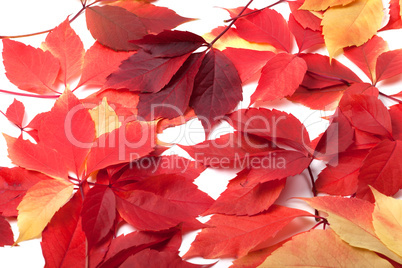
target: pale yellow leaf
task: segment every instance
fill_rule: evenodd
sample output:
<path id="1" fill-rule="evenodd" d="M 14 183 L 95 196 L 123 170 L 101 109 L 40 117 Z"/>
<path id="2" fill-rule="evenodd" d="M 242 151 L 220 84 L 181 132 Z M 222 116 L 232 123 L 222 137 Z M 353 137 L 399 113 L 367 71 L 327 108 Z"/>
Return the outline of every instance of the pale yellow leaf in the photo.
<path id="1" fill-rule="evenodd" d="M 398 200 L 394 198 L 384 195 L 373 188 L 372 189 L 376 201 L 373 215 L 373 223 L 374 229 L 376 234 L 383 243 L 390 249 L 400 256 L 402 256 L 402 200 Z"/>
<path id="2" fill-rule="evenodd" d="M 383 15 L 383 7 L 382 0 L 357 0 L 346 6 L 338 6 L 329 8 L 324 14 L 324 17 L 321 23 L 323 27 L 323 33 L 327 49 L 331 58 L 341 49 L 350 46 L 360 46 L 370 39 L 377 31 L 381 26 Z"/>
<path id="3" fill-rule="evenodd" d="M 23 198 L 17 209 L 18 209 L 18 214 L 17 223 L 19 230 L 19 236 L 16 242 L 17 243 L 39 237 L 46 226 L 53 216 L 70 198 L 73 192 L 74 186 L 73 184 L 67 181 L 57 180 L 43 180 L 31 187 Z"/>
<path id="4" fill-rule="evenodd" d="M 355 247 L 366 249 L 380 253 L 399 263 L 402 263 L 402 258 L 386 247 L 375 234 L 374 228 L 372 222 L 372 214 L 374 209 L 374 205 L 367 201 L 355 198 L 332 197 L 326 196 L 307 199 L 303 199 L 306 201 L 314 208 L 327 213 L 328 215 L 327 219 L 331 227 L 342 240 Z"/>
<path id="5" fill-rule="evenodd" d="M 318 11 L 325 10 L 329 7 L 338 6 L 344 6 L 356 0 L 306 0 L 302 6 L 299 8 L 302 9 L 314 11 Z"/>
<path id="6" fill-rule="evenodd" d="M 373 252 L 366 250 L 353 247 L 343 241 L 331 230 L 313 230 L 294 236 L 291 240 L 283 244 L 284 245 L 272 253 L 259 267 L 263 268 L 268 267 L 374 267 L 372 268 L 380 267 L 384 268 L 389 267 L 393 267 L 390 263 Z"/>
<path id="7" fill-rule="evenodd" d="M 96 137 L 98 137 L 106 133 L 112 132 L 114 130 L 120 127 L 121 126 L 121 122 L 119 120 L 118 115 L 117 115 L 112 107 L 108 105 L 106 97 L 104 97 L 101 104 L 90 110 L 89 111 L 90 114 L 92 118 L 95 123 Z"/>

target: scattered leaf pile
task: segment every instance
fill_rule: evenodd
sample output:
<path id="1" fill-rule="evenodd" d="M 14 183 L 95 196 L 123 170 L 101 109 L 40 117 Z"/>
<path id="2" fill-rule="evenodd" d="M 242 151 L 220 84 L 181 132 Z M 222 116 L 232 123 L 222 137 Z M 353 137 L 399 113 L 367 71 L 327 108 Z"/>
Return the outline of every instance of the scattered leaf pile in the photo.
<path id="1" fill-rule="evenodd" d="M 382 91 L 379 82 L 400 80 L 402 69 L 402 49 L 390 50 L 386 41 L 377 32 L 402 28 L 402 1 L 390 0 L 389 10 L 385 9 L 381 0 L 311 0 L 281 1 L 260 10 L 248 8 L 252 0 L 243 7 L 228 9 L 228 26 L 220 26 L 203 36 L 187 31 L 173 30 L 179 25 L 192 20 L 178 15 L 173 10 L 145 1 L 82 1 L 88 30 L 97 41 L 86 51 L 80 38 L 70 26 L 69 18 L 49 32 L 39 49 L 3 36 L 2 56 L 7 78 L 24 93 L 15 93 L 24 96 L 56 99 L 51 110 L 37 115 L 27 123 L 24 103 L 16 100 L 1 113 L 22 132 L 18 138 L 2 133 L 7 144 L 8 155 L 15 167 L 0 167 L 0 246 L 19 244 L 24 241 L 40 237 L 46 267 L 212 267 L 188 262 L 193 256 L 207 259 L 234 258 L 232 267 L 400 267 L 402 263 L 402 201 L 393 197 L 402 187 L 402 92 L 392 95 Z M 162 154 L 172 145 L 160 142 L 156 136 L 165 129 L 183 124 L 196 117 L 201 121 L 207 140 L 190 146 L 178 145 L 193 158 Z M 284 98 L 315 110 L 334 110 L 327 129 L 315 139 L 310 138 L 305 126 L 293 114 L 269 108 L 270 102 Z M 316 214 L 275 203 L 286 187 L 286 180 L 307 171 L 312 177 L 312 198 L 301 198 L 317 212 Z M 198 188 L 193 181 L 207 168 L 240 170 L 216 200 Z M 243 85 L 257 81 L 257 87 L 251 96 L 249 109 L 235 109 L 243 99 Z M 200 230 L 187 253 L 179 255 L 183 233 Z M 214 139 L 207 139 L 212 130 L 224 120 L 235 130 Z M 368 77 L 360 77 L 336 59 L 342 53 Z M 314 179 L 310 165 L 314 160 L 327 164 Z M 285 18 L 273 8 L 278 3 L 289 6 L 290 16 Z M 303 218 L 304 226 L 291 237 L 290 230 L 295 219 Z M 16 217 L 20 235 L 15 239 L 8 220 Z M 80 99 L 76 91 L 97 88 L 96 93 Z M 117 236 L 119 229 L 126 223 L 136 231 Z M 389 106 L 382 103 L 386 97 L 397 104 Z M 318 48 L 327 48 L 327 55 L 315 53 Z M 199 216 L 213 215 L 203 224 Z"/>

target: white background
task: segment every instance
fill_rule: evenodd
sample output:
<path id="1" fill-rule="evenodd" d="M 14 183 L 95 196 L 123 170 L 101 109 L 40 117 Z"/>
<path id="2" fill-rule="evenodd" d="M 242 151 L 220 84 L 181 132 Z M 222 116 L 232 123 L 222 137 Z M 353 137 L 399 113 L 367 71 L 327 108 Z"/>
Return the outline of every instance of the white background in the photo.
<path id="1" fill-rule="evenodd" d="M 67 16 L 75 14 L 81 7 L 81 3 L 77 0 L 20 0 L 18 1 L 0 1 L 0 35 L 21 35 L 51 29 L 64 21 Z M 223 20 L 228 19 L 228 13 L 219 7 L 232 8 L 245 5 L 249 0 L 159 0 L 156 5 L 169 7 L 177 12 L 180 16 L 199 19 L 182 25 L 177 29 L 190 31 L 202 35 L 208 32 L 217 26 L 224 25 Z M 0 267 L 44 267 L 44 262 L 41 251 L 39 239 L 20 243 L 19 247 L 8 247 L 0 248 Z M 312 140 L 327 128 L 327 121 L 321 117 L 332 114 L 332 111 L 313 111 L 300 105 L 291 103 L 286 100 L 265 103 L 266 108 L 274 108 L 294 114 L 307 128 Z M 278 203 L 293 207 L 311 210 L 301 202 L 290 198 L 297 196 L 311 197 L 310 182 L 306 171 L 300 175 L 289 178 L 285 190 L 279 198 Z M 197 120 L 193 120 L 190 124 L 166 130 L 159 138 L 164 141 L 185 144 L 193 144 L 203 141 L 204 137 L 201 125 Z M 209 194 L 216 199 L 225 188 L 229 179 L 235 177 L 235 172 L 208 169 L 195 181 L 199 188 Z M 26 123 L 40 112 L 48 111 L 53 106 L 54 100 L 22 97 L 0 93 L 0 110 L 4 112 L 13 101 L 14 97 L 24 103 L 27 114 Z M 85 16 L 81 16 L 71 24 L 82 40 L 86 49 L 90 47 L 94 41 L 86 27 Z M 402 48 L 402 30 L 393 30 L 378 34 L 389 42 L 390 49 Z M 13 126 L 4 116 L 0 115 L 0 132 L 17 137 L 20 133 L 19 129 Z M 388 83 L 378 85 L 379 89 L 388 94 L 402 90 L 401 76 Z M 0 63 L 0 89 L 19 92 L 17 88 L 9 82 L 5 75 L 4 67 Z M 7 156 L 5 139 L 0 135 L 0 166 L 13 166 Z M 244 86 L 244 101 L 239 104 L 238 108 L 247 108 L 249 104 L 249 98 L 255 88 L 256 84 L 252 83 Z M 21 42 L 37 47 L 44 41 L 46 34 L 32 37 L 15 39 Z M 197 232 L 186 234 L 181 249 L 181 256 L 187 251 Z M 336 58 L 354 70 L 365 82 L 369 82 L 367 77 L 344 57 L 340 56 Z M 223 124 L 212 134 L 215 137 L 232 130 L 228 125 Z M 261 8 L 274 2 L 265 0 L 255 0 L 250 8 Z M 274 8 L 288 18 L 289 11 L 287 3 L 283 3 Z M 214 267 L 228 267 L 231 263 L 230 258 L 218 262 Z M 314 163 L 313 170 L 315 177 L 323 167 L 323 163 Z M 177 146 L 173 146 L 167 153 L 175 153 L 186 156 Z M 80 98 L 87 96 L 91 91 L 80 90 L 75 93 Z M 195 258 L 189 261 L 196 263 L 210 263 L 214 261 Z M 14 220 L 12 226 L 16 238 L 19 234 Z M 386 105 L 393 105 L 392 101 L 382 99 Z M 307 221 L 300 220 L 299 223 L 311 226 Z M 187 134 L 190 130 L 192 135 L 182 135 L 184 130 Z M 326 54 L 326 50 L 319 50 L 321 54 Z M 121 232 L 128 232 L 128 227 Z M 294 44 L 294 52 L 298 51 Z M 0 51 L 3 46 L 0 42 Z M 205 217 L 202 221 L 209 219 Z"/>

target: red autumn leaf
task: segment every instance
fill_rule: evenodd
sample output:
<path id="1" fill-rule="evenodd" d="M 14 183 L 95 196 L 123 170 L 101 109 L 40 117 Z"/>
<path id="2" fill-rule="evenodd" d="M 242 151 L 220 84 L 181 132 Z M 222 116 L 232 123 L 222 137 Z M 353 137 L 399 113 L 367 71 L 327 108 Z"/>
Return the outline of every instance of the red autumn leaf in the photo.
<path id="1" fill-rule="evenodd" d="M 281 50 L 288 52 L 291 50 L 291 34 L 284 18 L 277 11 L 267 8 L 242 18 L 238 19 L 235 24 L 239 36 L 251 42 L 264 43 L 268 43 Z M 242 8 L 228 10 L 232 18 L 236 16 Z M 248 13 L 254 10 L 247 9 L 244 13 Z"/>
<path id="2" fill-rule="evenodd" d="M 396 49 L 398 50 L 394 50 L 382 53 L 377 59 L 376 68 L 377 81 L 380 81 L 393 77 L 402 73 L 402 49 Z"/>
<path id="3" fill-rule="evenodd" d="M 112 132 L 101 135 L 98 139 L 95 140 L 94 145 L 89 152 L 86 165 L 87 165 L 87 175 L 97 170 L 113 165 L 121 163 L 127 163 L 137 159 L 150 153 L 155 145 L 155 136 L 153 123 L 149 123 L 134 121 L 133 122 L 125 123 L 119 128 L 112 131 Z"/>
<path id="4" fill-rule="evenodd" d="M 245 169 L 237 174 L 237 176 L 229 182 L 227 188 L 204 214 L 204 215 L 213 214 L 217 214 L 236 215 L 240 216 L 245 215 L 254 215 L 268 209 L 277 199 L 284 188 L 286 183 L 286 179 L 281 179 L 270 181 L 255 185 L 248 183 L 248 178 L 249 170 Z"/>
<path id="5" fill-rule="evenodd" d="M 107 236 L 101 241 L 95 245 L 90 249 L 89 249 L 87 254 L 88 256 L 88 267 L 90 268 L 94 268 L 99 267 L 102 262 L 104 261 L 106 253 L 107 253 L 109 249 L 111 244 L 114 240 L 114 234 L 115 230 L 111 230 Z"/>
<path id="6" fill-rule="evenodd" d="M 262 73 L 257 86 L 256 90 L 251 97 L 251 103 L 255 103 L 257 101 L 270 101 L 283 98 L 292 95 L 302 82 L 307 69 L 307 65 L 303 59 L 291 54 L 284 53 L 280 53 L 271 58 L 262 69 Z"/>
<path id="7" fill-rule="evenodd" d="M 344 92 L 349 86 L 342 84 L 341 85 L 329 86 L 330 87 L 309 89 L 303 86 L 301 86 L 294 92 L 292 96 L 288 97 L 288 101 L 289 100 L 293 102 L 299 103 L 314 110 L 334 110 L 336 109 L 341 98 Z"/>
<path id="8" fill-rule="evenodd" d="M 324 39 L 321 31 L 314 31 L 308 28 L 303 28 L 296 20 L 293 15 L 290 15 L 288 24 L 291 31 L 295 37 L 297 44 L 299 48 L 299 52 L 301 52 L 305 50 L 315 46 L 324 44 Z M 291 3 L 295 3 L 293 2 L 289 2 L 289 4 Z"/>
<path id="9" fill-rule="evenodd" d="M 106 81 L 107 76 L 108 76 L 113 72 L 117 70 L 122 61 L 126 60 L 130 56 L 132 55 L 132 52 L 125 52 L 123 51 L 117 52 L 102 45 L 98 42 L 95 42 L 86 52 L 84 59 L 81 78 L 77 86 L 77 88 L 83 85 L 102 87 Z"/>
<path id="10" fill-rule="evenodd" d="M 195 79 L 193 93 L 190 101 L 190 105 L 194 110 L 196 114 L 201 121 L 203 126 L 207 133 L 211 130 L 212 127 L 221 117 L 235 108 L 238 102 L 242 100 L 242 93 L 241 80 L 235 67 L 231 61 L 220 51 L 214 48 L 212 48 L 205 56 Z"/>
<path id="11" fill-rule="evenodd" d="M 155 93 L 147 93 L 141 94 L 137 107 L 138 111 L 138 115 L 148 121 L 160 118 L 172 119 L 178 117 L 183 116 L 188 108 L 191 95 L 193 91 L 194 81 L 205 54 L 203 53 L 190 55 L 188 59 L 184 63 L 168 84 L 160 91 Z"/>
<path id="12" fill-rule="evenodd" d="M 202 224 L 195 219 L 194 213 L 189 212 L 179 204 L 172 202 L 166 197 L 148 191 L 140 190 L 133 190 L 133 191 L 118 193 L 117 200 L 117 209 L 121 217 L 127 222 L 139 230 L 146 231 L 159 231 L 168 229 L 176 226 L 182 223 L 184 224 L 183 228 L 193 230 L 203 227 Z"/>
<path id="13" fill-rule="evenodd" d="M 111 74 L 108 78 L 103 88 L 105 89 L 109 88 L 120 89 L 128 89 L 132 91 L 148 92 L 152 92 L 154 93 L 160 91 L 164 86 L 168 84 L 171 79 L 191 54 L 186 54 L 182 56 L 170 58 L 158 58 L 154 57 L 150 54 L 141 50 L 131 56 L 120 65 L 119 70 Z M 156 81 L 155 77 L 159 77 Z"/>
<path id="14" fill-rule="evenodd" d="M 168 31 L 166 30 L 156 35 L 146 35 L 143 39 L 129 41 L 138 46 L 150 54 L 154 57 L 174 57 L 181 56 L 194 51 L 207 42 L 202 38 L 202 37 L 193 33 L 186 31 Z"/>
<path id="15" fill-rule="evenodd" d="M 115 196 L 113 192 L 109 187 L 105 186 L 99 186 L 97 185 L 90 189 L 84 200 L 81 214 L 82 220 L 82 228 L 85 233 L 86 237 L 88 241 L 88 247 L 90 248 L 97 243 L 103 239 L 109 232 L 113 226 L 116 216 L 116 200 Z"/>
<path id="16" fill-rule="evenodd" d="M 69 267 L 73 266 L 78 267 L 85 267 L 86 263 L 86 240 L 84 232 L 82 230 L 80 214 L 81 214 L 82 202 L 81 193 L 77 192 L 70 201 L 57 212 L 56 213 L 42 234 L 42 240 L 41 244 L 42 250 L 46 263 L 45 267 L 49 268 L 56 267 Z"/>
<path id="17" fill-rule="evenodd" d="M 0 216 L 0 247 L 2 247 L 6 245 L 13 245 L 14 243 L 13 233 L 11 229 L 11 227 L 8 221 L 2 216 Z"/>
<path id="18" fill-rule="evenodd" d="M 84 56 L 85 52 L 83 44 L 80 38 L 70 26 L 69 20 L 67 18 L 65 21 L 55 28 L 48 34 L 44 43 L 42 43 L 42 48 L 46 51 L 50 51 L 60 62 L 60 71 L 58 77 L 65 85 L 73 79 L 79 77 L 80 73 L 81 74 Z"/>
<path id="19" fill-rule="evenodd" d="M 288 2 L 291 12 L 292 16 L 289 17 L 292 17 L 299 24 L 305 29 L 307 28 L 313 31 L 317 31 L 322 32 L 321 21 L 322 20 L 312 13 L 310 11 L 306 10 L 299 9 L 305 1 L 299 0 L 295 1 L 290 1 Z M 291 27 L 290 24 L 289 27 Z"/>
<path id="20" fill-rule="evenodd" d="M 269 60 L 276 54 L 270 51 L 261 51 L 248 49 L 238 48 L 233 48 L 229 47 L 222 51 L 232 62 L 237 70 L 243 84 L 246 81 L 261 70 L 267 62 Z"/>
<path id="21" fill-rule="evenodd" d="M 72 171 L 79 176 L 83 171 L 84 167 L 83 164 L 89 152 L 95 137 L 95 125 L 88 111 L 84 106 L 71 91 L 66 90 L 57 100 L 51 111 L 41 118 L 41 124 L 38 130 L 38 135 L 40 142 L 37 144 L 42 144 L 56 152 L 64 159 L 64 165 L 58 169 L 63 169 L 67 171 Z"/>
<path id="22" fill-rule="evenodd" d="M 399 29 L 402 28 L 401 8 L 400 0 L 390 0 L 389 3 L 390 3 L 389 8 L 389 21 L 388 21 L 386 26 L 384 26 L 381 30 Z"/>
<path id="23" fill-rule="evenodd" d="M 18 167 L 10 168 L 2 167 L 0 170 L 0 214 L 6 217 L 18 216 L 17 208 L 23 197 L 28 189 L 29 189 L 38 182 L 42 180 L 51 179 L 51 178 L 38 172 L 33 171 L 29 171 L 25 169 Z"/>
<path id="24" fill-rule="evenodd" d="M 360 78 L 353 72 L 348 68 L 333 58 L 330 64 L 329 57 L 323 55 L 317 54 L 300 54 L 299 56 L 306 61 L 308 69 L 307 70 L 307 74 L 303 81 L 302 85 L 310 89 L 315 88 L 324 88 L 330 86 L 338 85 L 351 84 L 355 82 L 362 82 Z"/>
<path id="25" fill-rule="evenodd" d="M 402 119 L 402 106 L 401 104 L 397 104 L 390 107 L 389 111 L 391 119 L 392 125 L 392 134 L 394 138 L 395 139 L 402 140 L 402 123 L 400 119 L 401 117 Z"/>
<path id="26" fill-rule="evenodd" d="M 159 233 L 145 232 L 133 232 L 129 234 L 125 235 L 121 235 L 114 239 L 112 241 L 107 251 L 103 261 L 98 267 L 102 268 L 111 267 L 118 267 L 128 258 L 132 255 L 137 253 L 147 248 L 152 246 L 157 245 L 170 239 L 175 233 L 174 229 L 168 231 L 164 233 L 160 232 Z"/>
<path id="27" fill-rule="evenodd" d="M 149 3 L 141 3 L 137 1 L 119 1 L 112 4 L 122 7 L 135 14 L 141 21 L 149 33 L 153 33 L 156 34 L 161 32 L 164 30 L 170 30 L 186 22 L 194 20 L 180 16 L 174 11 L 168 8 L 154 5 Z"/>
<path id="28" fill-rule="evenodd" d="M 344 152 L 349 146 L 353 144 L 354 131 L 349 121 L 341 111 L 337 109 L 332 117 L 331 117 L 329 126 L 328 127 L 321 137 L 319 137 L 317 144 L 315 148 L 315 157 L 320 158 L 325 158 L 329 156 L 337 157 L 337 154 Z"/>
<path id="29" fill-rule="evenodd" d="M 23 103 L 15 99 L 14 99 L 13 103 L 9 106 L 7 110 L 5 116 L 6 114 L 7 119 L 18 127 L 21 128 L 23 128 L 23 124 L 25 113 L 25 107 Z"/>
<path id="30" fill-rule="evenodd" d="M 121 7 L 106 5 L 104 6 L 87 7 L 85 12 L 86 18 L 87 26 L 92 35 L 98 42 L 115 50 L 133 50 L 137 47 L 128 41 L 139 39 L 146 35 L 147 31 L 141 20 L 136 15 Z"/>
<path id="31" fill-rule="evenodd" d="M 190 250 L 183 256 L 187 258 L 198 256 L 206 258 L 233 257 L 238 258 L 244 256 L 256 246 L 274 237 L 280 230 L 291 222 L 294 218 L 304 216 L 311 215 L 305 211 L 274 205 L 268 211 L 254 216 L 239 216 L 215 215 L 206 223 L 212 227 L 205 228 L 197 235 L 196 239 L 192 244 Z"/>
<path id="32" fill-rule="evenodd" d="M 402 156 L 402 142 L 398 140 L 396 141 L 384 140 L 375 146 L 366 157 L 360 170 L 357 197 L 367 199 L 373 202 L 374 198 L 368 186 L 370 185 L 385 195 L 394 195 L 402 186 L 400 175 L 402 171 L 402 164 L 400 160 Z"/>
<path id="33" fill-rule="evenodd" d="M 384 105 L 378 98 L 374 96 L 368 95 L 346 94 L 342 99 L 339 105 L 342 112 L 348 119 L 353 126 L 358 129 L 364 131 L 368 132 L 373 134 L 380 135 L 387 137 L 392 137 L 392 130 L 391 119 L 389 113 L 387 109 Z"/>
<path id="34" fill-rule="evenodd" d="M 265 154 L 270 151 L 275 150 L 270 142 L 257 136 L 245 134 L 241 132 L 235 132 L 233 133 L 225 134 L 214 140 L 207 140 L 201 143 L 191 146 L 186 146 L 180 145 L 191 157 L 207 166 L 214 168 L 233 168 L 231 167 L 239 168 L 237 161 L 242 161 L 243 159 Z M 240 168 L 246 168 L 241 166 L 240 166 Z"/>
<path id="35" fill-rule="evenodd" d="M 355 151 L 348 151 L 340 154 L 332 159 L 321 172 L 318 176 L 316 183 L 316 188 L 318 192 L 326 193 L 333 195 L 341 195 L 345 196 L 354 194 L 357 190 L 359 171 L 368 152 L 367 150 L 359 150 Z"/>
<path id="36" fill-rule="evenodd" d="M 155 268 L 164 267 L 187 268 L 195 268 L 210 267 L 210 265 L 200 265 L 187 262 L 182 260 L 176 253 L 172 252 L 157 251 L 150 248 L 143 250 L 136 254 L 131 256 L 124 261 L 120 267 L 124 268 L 139 267 Z"/>
<path id="37" fill-rule="evenodd" d="M 7 39 L 3 39 L 3 55 L 2 53 L 7 78 L 20 89 L 23 90 L 39 94 L 54 92 L 52 87 L 58 75 L 60 68 L 59 60 L 50 53 L 37 48 L 33 48 L 32 46 L 27 46 L 19 42 Z"/>
<path id="38" fill-rule="evenodd" d="M 370 79 L 374 84 L 376 81 L 376 65 L 377 59 L 380 55 L 388 50 L 388 44 L 381 37 L 375 36 L 364 44 L 360 46 L 356 47 L 356 46 L 344 49 L 344 55 L 359 67 Z"/>
<path id="39" fill-rule="evenodd" d="M 304 152 L 308 151 L 310 147 L 310 141 L 308 133 L 304 126 L 297 118 L 290 114 L 276 110 L 270 110 L 263 108 L 255 109 L 257 108 L 252 108 L 248 109 L 243 109 L 232 113 L 227 117 L 227 121 L 237 130 L 246 133 L 255 135 L 269 140 L 278 145 L 282 144 Z"/>

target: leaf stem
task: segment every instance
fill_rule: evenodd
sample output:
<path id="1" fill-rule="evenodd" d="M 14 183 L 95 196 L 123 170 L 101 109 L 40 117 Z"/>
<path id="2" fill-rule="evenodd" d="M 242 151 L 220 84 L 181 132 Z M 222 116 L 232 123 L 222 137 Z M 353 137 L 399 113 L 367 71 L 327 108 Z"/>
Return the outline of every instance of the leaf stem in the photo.
<path id="1" fill-rule="evenodd" d="M 314 197 L 318 196 L 317 195 L 317 189 L 316 189 L 314 177 L 310 166 L 308 166 L 308 170 L 311 181 L 312 187 L 312 192 Z M 315 209 L 315 215 L 319 217 L 319 213 L 317 209 Z M 319 220 L 319 218 L 316 218 L 317 223 Z"/>
<path id="2" fill-rule="evenodd" d="M 380 95 L 385 97 L 389 99 L 399 103 L 402 104 L 402 100 L 396 99 L 398 98 L 393 97 L 381 92 L 379 92 Z"/>
<path id="3" fill-rule="evenodd" d="M 248 16 L 261 11 L 268 8 L 274 7 L 274 6 L 283 2 L 287 2 L 289 0 L 280 0 L 268 6 L 261 9 L 255 10 L 248 13 L 239 15 L 233 18 L 225 20 L 224 22 L 228 22 L 239 19 L 240 18 Z"/>
<path id="4" fill-rule="evenodd" d="M 209 47 L 211 48 L 215 42 L 219 40 L 231 27 L 235 22 L 236 22 L 237 18 L 234 18 L 230 24 L 216 37 L 213 41 L 209 43 Z M 240 12 L 237 17 L 241 16 L 248 7 L 254 0 L 250 0 L 247 4 Z"/>
<path id="5" fill-rule="evenodd" d="M 9 91 L 0 89 L 0 92 L 3 93 L 14 95 L 26 97 L 33 97 L 37 98 L 52 99 L 57 98 L 62 94 L 58 95 L 41 95 L 25 93 L 21 93 Z"/>
<path id="6" fill-rule="evenodd" d="M 28 34 L 19 35 L 7 36 L 0 36 L 0 39 L 4 39 L 19 38 L 34 36 L 42 34 L 48 33 L 54 30 L 56 28 L 52 28 L 52 29 L 47 30 L 34 33 Z M 83 6 L 76 14 L 73 18 L 68 21 L 71 23 L 89 6 Z"/>

